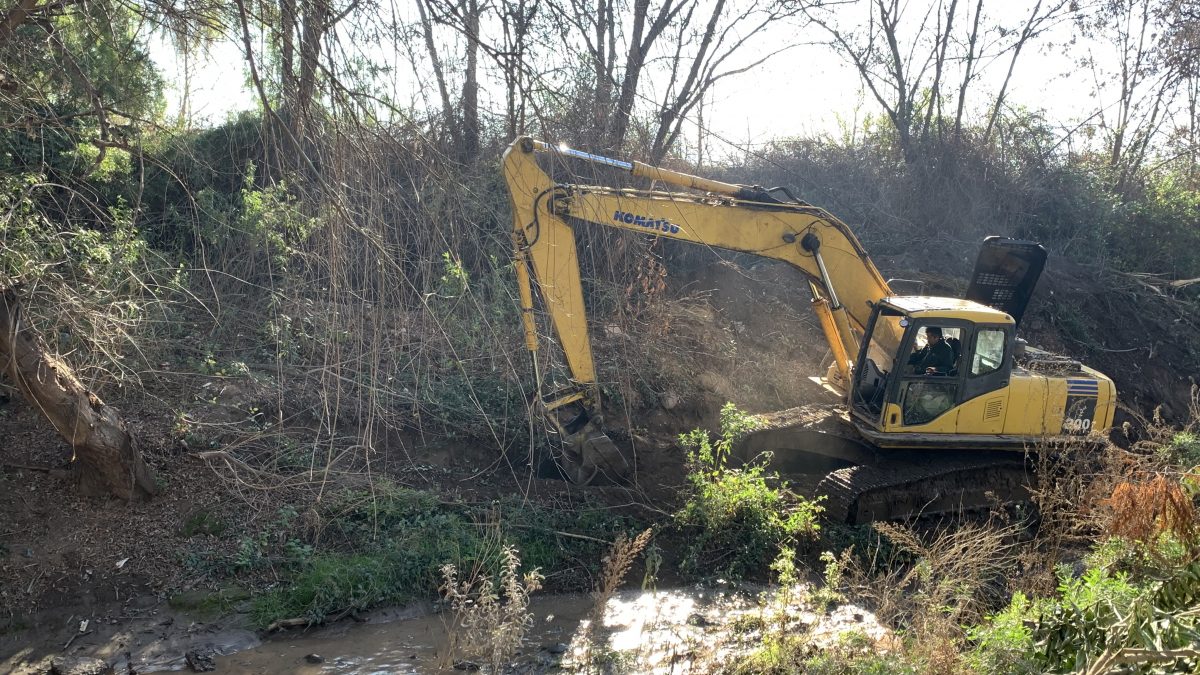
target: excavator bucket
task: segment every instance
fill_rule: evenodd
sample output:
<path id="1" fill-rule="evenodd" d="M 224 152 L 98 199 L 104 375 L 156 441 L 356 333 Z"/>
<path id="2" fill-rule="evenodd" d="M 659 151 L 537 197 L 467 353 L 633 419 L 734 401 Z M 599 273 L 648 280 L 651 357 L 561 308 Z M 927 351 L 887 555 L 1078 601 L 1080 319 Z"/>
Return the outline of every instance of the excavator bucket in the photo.
<path id="1" fill-rule="evenodd" d="M 628 477 L 632 469 L 624 454 L 607 435 L 589 426 L 589 427 L 567 438 L 563 448 L 563 453 L 557 464 L 567 479 L 576 484 L 588 485 L 619 482 Z"/>
<path id="2" fill-rule="evenodd" d="M 983 242 L 965 298 L 1007 313 L 1019 324 L 1042 272 L 1047 258 L 1047 252 L 1041 245 L 1035 242 L 996 236 L 989 236 Z"/>
<path id="3" fill-rule="evenodd" d="M 583 442 L 582 451 L 582 458 L 585 466 L 595 467 L 597 471 L 590 482 L 594 482 L 597 476 L 601 476 L 613 481 L 618 481 L 626 477 L 630 472 L 631 468 L 624 455 L 607 435 L 598 430 L 587 435 Z"/>

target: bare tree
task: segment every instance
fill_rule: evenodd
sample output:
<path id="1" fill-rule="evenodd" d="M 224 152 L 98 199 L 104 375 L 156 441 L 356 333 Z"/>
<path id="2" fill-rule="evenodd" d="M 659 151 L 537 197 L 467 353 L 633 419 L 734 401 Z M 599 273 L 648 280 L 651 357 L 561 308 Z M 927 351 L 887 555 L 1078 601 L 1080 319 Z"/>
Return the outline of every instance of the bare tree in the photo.
<path id="1" fill-rule="evenodd" d="M 963 126 L 963 119 L 968 88 L 976 75 L 980 56 L 978 49 L 979 45 L 979 29 L 983 12 L 983 0 L 977 0 L 975 6 L 970 33 L 965 43 L 965 52 L 962 56 L 962 71 L 957 98 L 957 104 L 954 123 L 954 138 L 960 138 Z"/>
<path id="2" fill-rule="evenodd" d="M 1014 70 L 1021 53 L 1031 39 L 1041 34 L 1044 30 L 1058 21 L 1071 6 L 1068 0 L 1061 0 L 1051 3 L 1046 3 L 1042 0 L 1037 0 L 1027 19 L 1015 39 L 1008 48 L 1011 53 L 1007 71 L 1001 87 L 995 97 L 993 106 L 984 133 L 984 142 L 990 140 L 1005 101 Z"/>
<path id="3" fill-rule="evenodd" d="M 456 147 L 461 147 L 462 143 L 452 101 L 448 89 L 445 71 L 436 43 L 433 24 L 426 7 L 426 0 L 415 0 L 420 19 L 420 24 L 433 75 L 437 85 L 443 123 L 453 138 L 453 142 Z"/>
<path id="4" fill-rule="evenodd" d="M 1183 91 L 1184 107 L 1181 121 L 1176 126 L 1176 142 L 1182 142 L 1181 157 L 1186 158 L 1187 169 L 1194 179 L 1200 167 L 1200 131 L 1197 127 L 1200 123 L 1200 50 L 1200 3 L 1196 0 L 1168 0 L 1161 4 L 1156 12 L 1158 19 L 1165 29 L 1162 33 L 1162 46 L 1165 65 L 1180 77 L 1179 88 Z"/>
<path id="5" fill-rule="evenodd" d="M 921 99 L 922 89 L 940 90 L 942 48 L 947 42 L 946 34 L 953 23 L 952 17 L 943 15 L 948 10 L 952 13 L 956 5 L 956 0 L 947 8 L 943 2 L 928 5 L 923 14 L 916 18 L 910 37 L 906 42 L 904 32 L 907 20 L 904 15 L 909 5 L 898 0 L 870 0 L 869 19 L 865 27 L 848 29 L 838 24 L 827 9 L 818 7 L 805 10 L 810 19 L 829 33 L 833 45 L 856 69 L 863 83 L 884 111 L 896 132 L 900 148 L 906 159 L 912 159 L 913 138 L 923 105 L 930 103 Z"/>
<path id="6" fill-rule="evenodd" d="M 912 14 L 918 6 L 896 0 L 870 0 L 866 24 L 849 26 L 826 7 L 806 9 L 807 16 L 829 33 L 832 45 L 856 69 L 864 86 L 883 109 L 896 132 L 899 146 L 906 159 L 911 160 L 915 140 L 942 136 L 948 98 L 954 96 L 954 135 L 962 135 L 970 90 L 988 64 L 1007 56 L 1008 72 L 991 106 L 984 138 L 989 138 L 1002 110 L 1015 66 L 1028 44 L 1065 17 L 1071 6 L 1068 0 L 1038 0 L 1019 28 L 1009 28 L 987 16 L 985 0 L 977 0 L 972 4 L 960 4 L 958 0 L 939 0 L 924 6 L 923 13 Z M 946 86 L 951 77 L 955 78 L 958 87 Z"/>
<path id="7" fill-rule="evenodd" d="M 590 129 L 580 129 L 577 141 L 593 145 L 601 145 L 610 133 L 609 125 L 612 118 L 612 106 L 617 72 L 619 27 L 615 20 L 618 8 L 625 9 L 619 0 L 564 0 L 560 2 L 549 1 L 548 8 L 555 20 L 563 25 L 559 33 L 563 42 L 569 43 L 574 39 L 579 39 L 587 59 L 591 101 Z"/>
<path id="8" fill-rule="evenodd" d="M 506 109 L 505 113 L 507 137 L 512 138 L 525 131 L 525 112 L 528 101 L 527 81 L 528 57 L 531 46 L 531 36 L 539 10 L 539 0 L 515 0 L 503 5 L 500 15 L 503 32 L 503 58 L 501 66 L 505 87 Z"/>
<path id="9" fill-rule="evenodd" d="M 722 0 L 716 0 L 708 14 L 707 20 L 700 31 L 692 27 L 692 20 L 700 8 L 699 4 L 690 4 L 674 34 L 674 52 L 668 61 L 670 65 L 665 96 L 659 105 L 650 155 L 652 161 L 660 162 L 680 136 L 684 120 L 716 83 L 726 78 L 753 70 L 771 58 L 800 43 L 794 42 L 772 51 L 756 54 L 753 60 L 735 65 L 730 62 L 744 52 L 747 45 L 758 44 L 764 32 L 772 25 L 800 12 L 802 6 L 754 1 L 741 5 Z"/>
<path id="10" fill-rule="evenodd" d="M 651 0 L 634 0 L 633 11 L 633 29 L 629 39 L 628 47 L 612 122 L 606 141 L 605 146 L 612 149 L 620 148 L 624 143 L 639 90 L 639 84 L 651 50 L 668 25 L 687 7 L 695 7 L 697 0 L 665 0 L 652 11 Z"/>
<path id="11" fill-rule="evenodd" d="M 1151 0 L 1112 0 L 1101 5 L 1094 14 L 1079 16 L 1080 28 L 1112 50 L 1107 56 L 1115 62 L 1115 73 L 1105 70 L 1103 55 L 1089 58 L 1100 99 L 1108 93 L 1116 95 L 1112 104 L 1103 106 L 1097 113 L 1104 134 L 1105 152 L 1113 187 L 1119 193 L 1127 192 L 1141 169 L 1173 105 L 1181 74 L 1165 56 L 1163 49 L 1162 5 Z"/>

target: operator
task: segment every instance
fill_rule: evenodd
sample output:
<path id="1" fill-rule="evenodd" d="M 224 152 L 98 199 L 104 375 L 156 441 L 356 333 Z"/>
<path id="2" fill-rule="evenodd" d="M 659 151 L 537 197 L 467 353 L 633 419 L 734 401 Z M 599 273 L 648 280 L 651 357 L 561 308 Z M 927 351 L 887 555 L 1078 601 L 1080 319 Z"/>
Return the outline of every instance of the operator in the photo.
<path id="1" fill-rule="evenodd" d="M 936 326 L 927 326 L 925 330 L 926 345 L 912 354 L 907 363 L 913 367 L 912 372 L 916 374 L 937 375 L 948 375 L 955 365 L 954 349 L 944 340 L 942 328 Z"/>

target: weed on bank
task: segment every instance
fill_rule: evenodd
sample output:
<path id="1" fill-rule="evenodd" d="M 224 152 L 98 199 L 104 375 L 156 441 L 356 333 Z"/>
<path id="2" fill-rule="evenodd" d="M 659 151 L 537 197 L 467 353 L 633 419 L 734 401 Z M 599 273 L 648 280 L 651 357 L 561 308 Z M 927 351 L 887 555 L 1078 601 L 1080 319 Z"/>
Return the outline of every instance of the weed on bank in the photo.
<path id="1" fill-rule="evenodd" d="M 233 555 L 192 558 L 185 562 L 215 581 L 234 579 L 278 579 L 252 598 L 252 617 L 263 628 L 281 622 L 321 623 L 379 606 L 436 598 L 443 581 L 443 567 L 450 564 L 475 578 L 497 578 L 510 564 L 510 550 L 519 554 L 523 570 L 550 570 L 550 589 L 571 590 L 598 570 L 606 543 L 638 528 L 631 520 L 594 505 L 562 510 L 512 499 L 481 505 L 446 500 L 430 492 L 406 488 L 378 478 L 370 489 L 336 489 L 302 514 L 289 505 L 279 509 L 276 518 L 252 535 L 242 537 Z"/>

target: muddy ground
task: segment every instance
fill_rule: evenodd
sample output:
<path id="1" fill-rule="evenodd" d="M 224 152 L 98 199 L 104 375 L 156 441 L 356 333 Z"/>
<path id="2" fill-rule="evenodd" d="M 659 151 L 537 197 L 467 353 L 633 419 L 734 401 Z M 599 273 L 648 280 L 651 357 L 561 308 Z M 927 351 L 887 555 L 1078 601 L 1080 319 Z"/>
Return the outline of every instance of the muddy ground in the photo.
<path id="1" fill-rule="evenodd" d="M 154 501 L 132 504 L 78 497 L 57 471 L 69 460 L 69 451 L 36 410 L 17 399 L 0 406 L 0 662 L 0 671 L 22 666 L 35 673 L 50 655 L 94 656 L 125 664 L 147 650 L 166 650 L 155 658 L 178 666 L 188 644 L 214 636 L 240 646 L 258 639 L 235 610 L 240 598 L 231 598 L 222 617 L 187 607 L 188 592 L 205 598 L 215 590 L 199 571 L 199 557 L 236 556 L 238 541 L 284 504 L 330 477 L 301 472 L 282 480 L 237 463 L 236 421 L 257 406 L 266 377 L 200 375 L 181 363 L 157 364 L 141 392 L 105 392 L 139 435 L 163 489 Z M 356 465 L 332 480 L 360 481 L 387 474 L 398 483 L 476 502 L 513 494 L 560 504 L 578 498 L 581 491 L 613 506 L 659 517 L 670 512 L 683 478 L 683 452 L 672 439 L 697 425 L 715 429 L 720 406 L 731 400 L 750 412 L 766 412 L 817 400 L 827 395 L 808 379 L 827 364 L 827 350 L 810 310 L 802 276 L 786 266 L 713 261 L 698 273 L 672 278 L 660 301 L 647 308 L 643 323 L 654 335 L 635 335 L 620 326 L 597 326 L 597 354 L 616 354 L 655 370 L 651 394 L 631 392 L 615 435 L 638 452 L 638 484 L 632 488 L 579 488 L 534 475 L 529 468 L 480 441 L 442 439 L 430 434 L 391 434 L 367 473 Z M 1130 411 L 1146 415 L 1156 402 L 1179 408 L 1196 376 L 1200 355 L 1188 337 L 1200 333 L 1199 319 L 1183 305 L 1132 280 L 1101 279 L 1093 270 L 1055 261 L 1044 279 L 1025 328 L 1032 343 L 1077 356 L 1113 376 Z M 180 420 L 233 424 L 223 447 L 196 447 Z M 927 293 L 962 285 L 929 275 Z M 270 578 L 252 578 L 246 585 L 270 586 Z"/>

